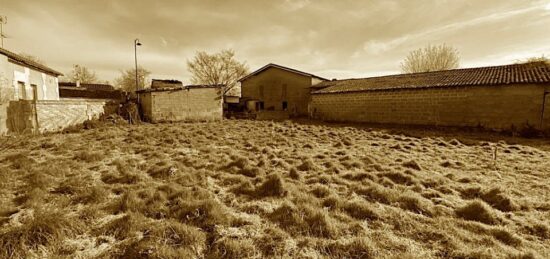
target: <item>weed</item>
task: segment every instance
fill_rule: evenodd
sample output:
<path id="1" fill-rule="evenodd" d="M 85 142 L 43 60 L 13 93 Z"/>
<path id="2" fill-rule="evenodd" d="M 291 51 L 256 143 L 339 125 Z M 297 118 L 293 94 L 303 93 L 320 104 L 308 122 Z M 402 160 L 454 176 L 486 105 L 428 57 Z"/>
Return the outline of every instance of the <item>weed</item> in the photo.
<path id="1" fill-rule="evenodd" d="M 499 221 L 496 215 L 490 206 L 484 202 L 480 200 L 475 200 L 470 202 L 462 207 L 456 209 L 455 212 L 458 217 L 468 220 L 481 222 L 482 223 L 493 225 L 498 223 Z"/>
<path id="2" fill-rule="evenodd" d="M 281 197 L 285 196 L 288 192 L 285 187 L 285 184 L 283 179 L 279 174 L 275 173 L 267 176 L 265 181 L 255 190 L 256 195 L 260 197 L 267 197 L 271 196 L 276 197 Z"/>

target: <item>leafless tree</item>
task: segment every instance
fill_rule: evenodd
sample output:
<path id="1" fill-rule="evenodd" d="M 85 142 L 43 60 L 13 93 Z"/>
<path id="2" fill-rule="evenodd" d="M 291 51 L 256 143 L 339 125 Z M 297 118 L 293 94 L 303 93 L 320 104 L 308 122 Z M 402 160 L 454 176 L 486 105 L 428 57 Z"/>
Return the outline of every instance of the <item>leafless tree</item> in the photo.
<path id="1" fill-rule="evenodd" d="M 520 64 L 524 63 L 541 62 L 545 62 L 548 64 L 550 64 L 550 58 L 546 57 L 544 54 L 540 56 L 538 56 L 527 58 L 523 60 L 517 60 L 516 63 Z"/>
<path id="2" fill-rule="evenodd" d="M 128 92 L 132 92 L 136 91 L 136 69 L 129 69 L 125 71 L 121 71 L 121 76 L 115 80 L 115 86 L 119 88 Z M 139 84 L 139 89 L 143 89 L 150 83 L 148 78 L 151 72 L 147 70 L 142 67 L 138 67 L 138 72 L 137 72 Z"/>
<path id="3" fill-rule="evenodd" d="M 442 45 L 434 46 L 430 45 L 426 47 L 411 51 L 401 64 L 402 73 L 414 73 L 436 71 L 454 69 L 459 67 L 460 60 L 459 51 L 455 48 L 444 44 Z"/>
<path id="4" fill-rule="evenodd" d="M 78 81 L 82 83 L 96 83 L 99 81 L 96 74 L 92 71 L 87 68 L 88 67 L 77 65 L 73 65 L 73 69 L 72 71 L 68 73 L 67 78 L 68 79 L 72 82 L 76 82 Z"/>
<path id="5" fill-rule="evenodd" d="M 230 49 L 226 50 L 222 50 L 220 53 L 209 54 L 203 51 L 197 52 L 193 60 L 187 62 L 189 72 L 192 74 L 191 82 L 195 84 L 223 85 L 223 96 L 224 96 L 237 85 L 239 79 L 247 75 L 249 70 L 247 65 L 243 62 L 240 62 L 235 59 L 235 52 Z"/>
<path id="6" fill-rule="evenodd" d="M 23 53 L 19 53 L 19 57 L 20 56 L 26 59 L 39 64 L 44 65 L 45 65 L 45 62 L 39 58 L 35 56 L 29 54 Z"/>

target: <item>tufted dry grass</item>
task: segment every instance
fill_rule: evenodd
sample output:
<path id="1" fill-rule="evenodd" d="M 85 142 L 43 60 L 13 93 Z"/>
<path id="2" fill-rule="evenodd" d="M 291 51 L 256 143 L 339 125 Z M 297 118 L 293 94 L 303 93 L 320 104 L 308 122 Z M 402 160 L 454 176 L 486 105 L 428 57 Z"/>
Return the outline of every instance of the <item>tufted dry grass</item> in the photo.
<path id="1" fill-rule="evenodd" d="M 550 258 L 550 144 L 548 140 L 519 139 L 487 134 L 401 129 L 390 130 L 289 121 L 278 122 L 226 120 L 222 122 L 127 125 L 123 126 L 103 126 L 67 134 L 14 137 L 1 142 L 11 144 L 0 155 L 0 258 Z"/>

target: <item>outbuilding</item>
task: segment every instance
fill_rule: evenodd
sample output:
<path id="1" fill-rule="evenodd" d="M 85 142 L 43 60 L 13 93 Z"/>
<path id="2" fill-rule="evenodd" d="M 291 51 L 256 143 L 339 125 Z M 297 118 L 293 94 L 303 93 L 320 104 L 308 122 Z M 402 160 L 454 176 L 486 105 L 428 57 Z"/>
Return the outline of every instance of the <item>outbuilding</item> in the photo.
<path id="1" fill-rule="evenodd" d="M 269 111 L 282 113 L 291 116 L 308 116 L 308 105 L 310 98 L 311 87 L 328 80 L 327 79 L 308 73 L 279 65 L 270 63 L 246 76 L 239 80 L 241 84 L 241 100 L 246 103 L 247 109 L 252 112 L 258 112 Z"/>
<path id="2" fill-rule="evenodd" d="M 550 130 L 550 66 L 543 62 L 522 64 L 460 69 L 432 72 L 394 75 L 368 78 L 329 81 L 319 84 L 324 88 L 312 93 L 311 104 L 311 117 L 329 121 L 425 125 L 479 127 L 498 130 L 517 129 L 531 127 L 541 130 Z"/>
<path id="3" fill-rule="evenodd" d="M 202 85 L 190 85 L 184 86 L 180 81 L 174 80 L 171 82 L 166 81 L 162 83 L 163 87 L 153 87 L 146 89 L 138 90 L 140 105 L 144 120 L 151 122 L 199 121 L 208 121 L 221 120 L 223 116 L 221 89 L 219 86 Z"/>

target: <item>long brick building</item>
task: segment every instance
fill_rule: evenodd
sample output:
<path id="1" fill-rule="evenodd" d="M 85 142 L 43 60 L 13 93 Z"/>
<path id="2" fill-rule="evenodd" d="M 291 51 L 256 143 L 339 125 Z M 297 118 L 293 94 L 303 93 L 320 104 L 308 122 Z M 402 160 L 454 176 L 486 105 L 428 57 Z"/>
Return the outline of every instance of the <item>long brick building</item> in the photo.
<path id="1" fill-rule="evenodd" d="M 550 130 L 550 67 L 545 62 L 488 67 L 460 69 L 434 72 L 395 75 L 379 77 L 328 81 L 318 85 L 324 89 L 313 92 L 311 96 L 310 109 L 311 116 L 322 120 L 335 121 L 425 125 L 482 127 L 490 129 L 499 129 L 520 128 L 528 125 L 543 130 Z"/>

